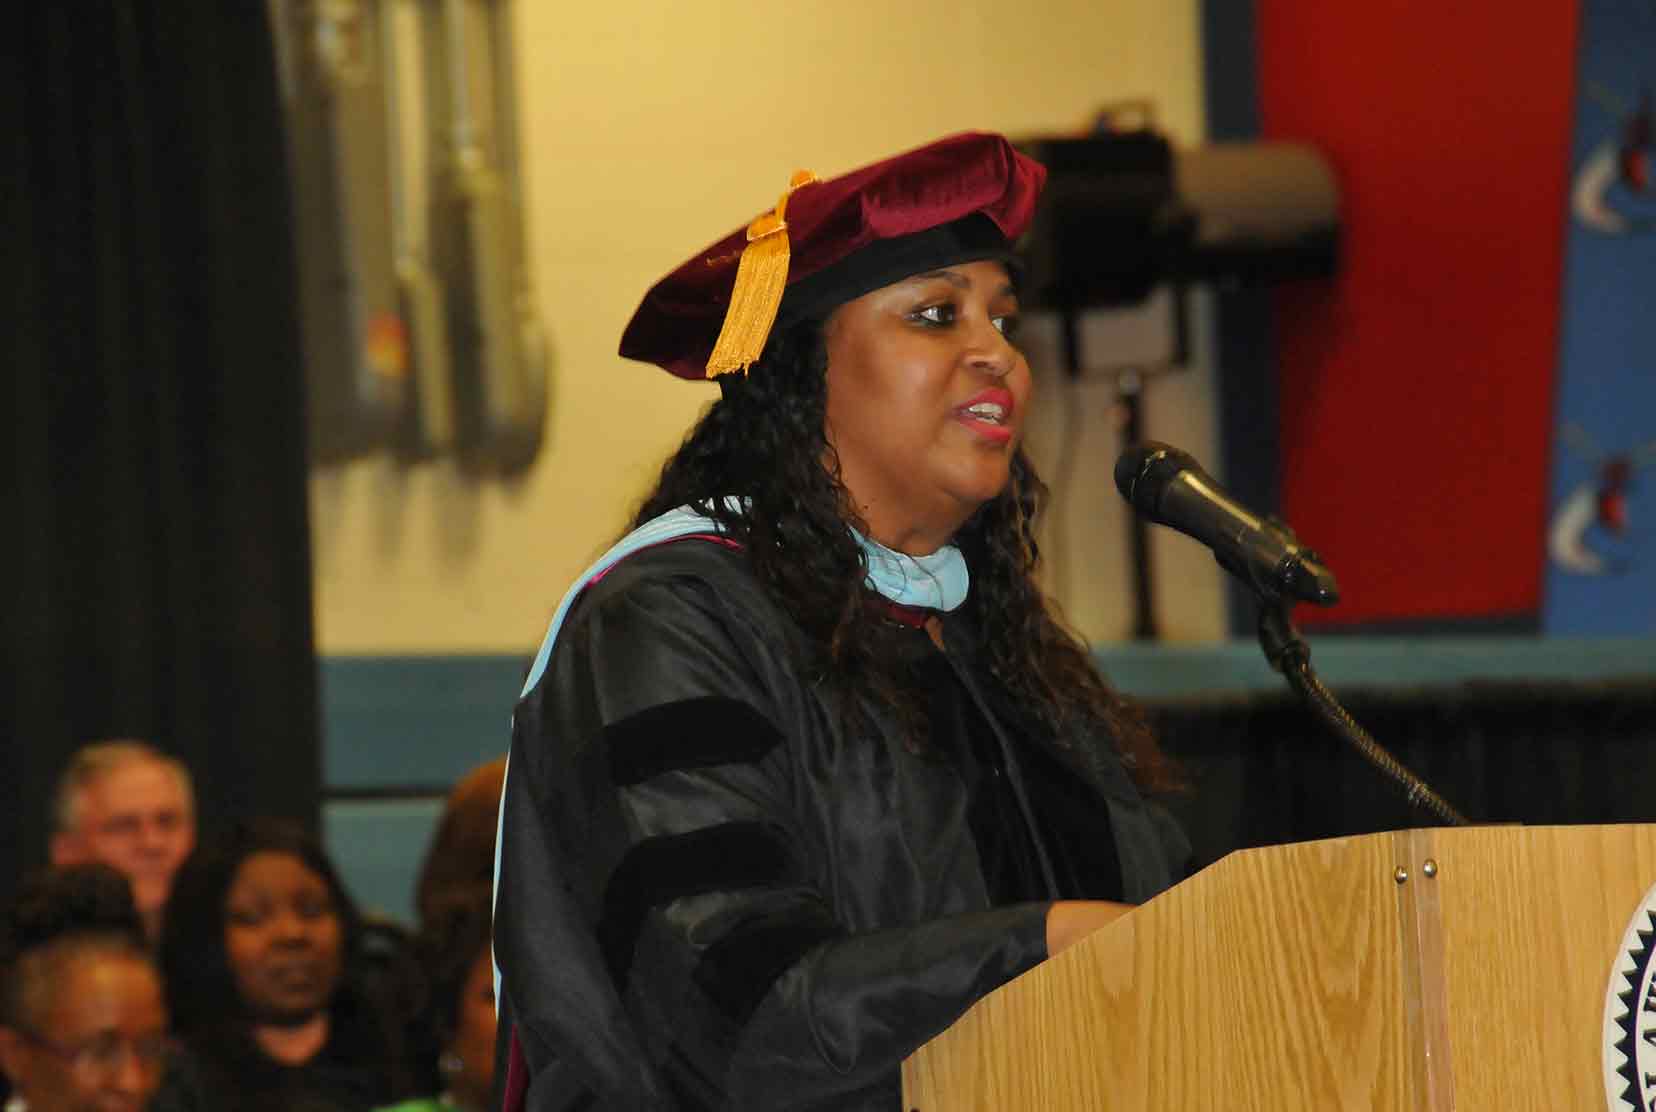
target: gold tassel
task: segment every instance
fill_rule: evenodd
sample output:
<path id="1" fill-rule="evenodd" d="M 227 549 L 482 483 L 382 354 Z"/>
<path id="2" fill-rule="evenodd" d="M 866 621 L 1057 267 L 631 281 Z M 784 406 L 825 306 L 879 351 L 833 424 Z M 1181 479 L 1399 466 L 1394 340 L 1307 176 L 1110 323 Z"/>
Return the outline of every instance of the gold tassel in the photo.
<path id="1" fill-rule="evenodd" d="M 722 328 L 705 368 L 708 379 L 737 370 L 744 372 L 762 354 L 786 287 L 791 253 L 785 213 L 789 198 L 796 189 L 819 180 L 814 173 L 796 170 L 774 210 L 761 215 L 747 227 L 747 244 L 742 252 Z"/>

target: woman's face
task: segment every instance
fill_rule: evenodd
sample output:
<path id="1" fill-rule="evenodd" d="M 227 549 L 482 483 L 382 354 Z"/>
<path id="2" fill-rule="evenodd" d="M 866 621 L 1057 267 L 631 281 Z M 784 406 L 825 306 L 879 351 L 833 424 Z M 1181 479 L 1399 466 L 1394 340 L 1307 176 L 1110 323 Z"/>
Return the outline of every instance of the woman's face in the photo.
<path id="1" fill-rule="evenodd" d="M 447 1079 L 450 1087 L 468 1107 L 485 1107 L 492 1091 L 496 1026 L 495 999 L 489 949 L 485 947 L 474 963 L 462 987 L 456 1015 L 456 1028 L 449 1050 L 459 1062 L 459 1073 Z"/>
<path id="2" fill-rule="evenodd" d="M 343 926 L 327 882 L 297 857 L 285 852 L 259 852 L 248 857 L 238 869 L 227 894 L 225 940 L 227 954 L 239 996 L 255 1022 L 283 1025 L 304 1022 L 326 1007 L 338 986 L 343 964 Z"/>
<path id="3" fill-rule="evenodd" d="M 32 1112 L 140 1112 L 148 1106 L 161 1081 L 167 1043 L 167 1020 L 159 977 L 149 963 L 135 956 L 93 951 L 71 958 L 55 980 L 27 1030 L 0 1029 L 0 1059 L 9 1078 Z"/>
<path id="4" fill-rule="evenodd" d="M 848 302 L 835 311 L 823 329 L 828 358 L 826 434 L 839 459 L 841 478 L 876 540 L 914 555 L 929 553 L 945 542 L 981 504 L 996 497 L 1008 482 L 1011 461 L 1019 443 L 1033 384 L 1027 362 L 1011 341 L 1019 306 L 1006 269 L 1000 262 L 982 261 L 955 265 L 911 277 Z"/>

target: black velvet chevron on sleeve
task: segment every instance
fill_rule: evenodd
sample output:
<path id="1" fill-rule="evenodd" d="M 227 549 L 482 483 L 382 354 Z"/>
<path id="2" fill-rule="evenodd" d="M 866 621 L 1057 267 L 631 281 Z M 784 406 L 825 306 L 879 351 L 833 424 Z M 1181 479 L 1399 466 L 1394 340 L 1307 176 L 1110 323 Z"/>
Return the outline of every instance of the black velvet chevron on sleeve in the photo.
<path id="1" fill-rule="evenodd" d="M 712 892 L 781 885 L 792 879 L 792 858 L 778 831 L 763 823 L 743 821 L 726 823 L 681 834 L 648 838 L 631 847 L 607 882 L 598 934 L 608 968 L 618 990 L 625 987 L 644 920 L 650 910 L 679 899 Z"/>
<path id="2" fill-rule="evenodd" d="M 665 772 L 760 760 L 782 740 L 778 729 L 748 703 L 722 696 L 706 696 L 655 705 L 604 728 L 612 781 L 617 787 L 637 784 Z"/>
<path id="3" fill-rule="evenodd" d="M 845 934 L 844 930 L 833 922 L 824 909 L 805 907 L 784 916 L 770 916 L 738 927 L 705 951 L 694 974 L 698 986 L 729 1020 L 737 1026 L 744 1026 L 776 979 L 815 946 Z"/>

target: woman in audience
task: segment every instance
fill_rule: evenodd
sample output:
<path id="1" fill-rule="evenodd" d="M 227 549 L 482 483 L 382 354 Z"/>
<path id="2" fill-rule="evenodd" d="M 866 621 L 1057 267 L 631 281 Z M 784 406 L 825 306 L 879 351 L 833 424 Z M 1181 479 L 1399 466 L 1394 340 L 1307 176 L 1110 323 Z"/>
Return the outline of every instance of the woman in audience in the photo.
<path id="1" fill-rule="evenodd" d="M 489 1106 L 493 1081 L 496 1023 L 490 943 L 491 916 L 490 891 L 485 885 L 433 894 L 414 950 L 427 984 L 426 1036 L 421 1042 L 432 1047 L 442 1090 L 438 1096 L 401 1104 L 390 1112 L 481 1112 Z"/>
<path id="2" fill-rule="evenodd" d="M 423 944 L 424 980 L 431 975 L 432 942 L 447 935 L 453 925 L 438 921 L 449 917 L 457 900 L 462 906 L 478 891 L 485 893 L 485 915 L 493 878 L 498 811 L 505 770 L 505 758 L 498 758 L 473 768 L 453 786 L 421 866 L 414 897 Z M 413 999 L 403 999 L 404 1012 L 409 1018 L 407 1037 L 411 1061 L 416 1064 L 415 1081 L 418 1092 L 452 1091 L 452 1081 L 436 1067 L 444 1060 L 445 1042 L 425 1013 L 429 1008 L 425 993 L 417 993 Z M 489 1030 L 493 1031 L 492 980 Z M 438 996 L 439 1002 L 453 999 L 453 993 Z M 492 1071 L 492 1056 L 487 1064 Z"/>
<path id="3" fill-rule="evenodd" d="M 191 1108 L 177 1070 L 173 1070 L 170 1096 L 157 1099 L 165 1076 L 173 1065 L 161 980 L 144 943 L 142 924 L 125 878 L 105 865 L 84 865 L 42 873 L 26 883 L 6 918 L 0 972 L 0 1063 L 13 1088 L 6 1112 L 71 1112 L 96 1109 L 132 1111 Z"/>
<path id="4" fill-rule="evenodd" d="M 164 921 L 161 956 L 174 1025 L 197 1059 L 212 1108 L 350 1111 L 383 1105 L 408 1091 L 400 1041 L 381 1001 L 383 990 L 359 953 L 360 920 L 333 867 L 314 838 L 298 827 L 267 821 L 241 825 L 226 840 L 201 847 L 180 870 Z"/>

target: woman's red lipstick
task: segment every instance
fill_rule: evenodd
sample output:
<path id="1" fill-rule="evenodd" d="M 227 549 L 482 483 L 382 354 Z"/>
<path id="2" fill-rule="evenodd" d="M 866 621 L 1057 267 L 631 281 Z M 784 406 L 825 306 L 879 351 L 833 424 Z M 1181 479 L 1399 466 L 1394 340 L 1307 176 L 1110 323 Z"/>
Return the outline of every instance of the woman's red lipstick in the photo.
<path id="1" fill-rule="evenodd" d="M 997 387 L 982 390 L 954 410 L 954 417 L 978 436 L 996 443 L 1005 443 L 1012 438 L 1014 430 L 1012 419 L 1015 406 L 1013 395 L 1006 389 Z"/>

